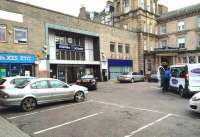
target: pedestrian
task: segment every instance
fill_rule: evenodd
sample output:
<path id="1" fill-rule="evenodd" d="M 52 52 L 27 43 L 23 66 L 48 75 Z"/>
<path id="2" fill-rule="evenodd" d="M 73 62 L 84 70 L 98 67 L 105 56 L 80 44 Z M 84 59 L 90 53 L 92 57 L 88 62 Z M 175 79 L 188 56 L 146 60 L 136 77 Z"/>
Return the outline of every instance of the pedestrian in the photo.
<path id="1" fill-rule="evenodd" d="M 169 85 L 171 74 L 170 70 L 168 66 L 164 66 L 164 70 L 163 83 L 163 91 L 167 91 L 169 89 Z"/>

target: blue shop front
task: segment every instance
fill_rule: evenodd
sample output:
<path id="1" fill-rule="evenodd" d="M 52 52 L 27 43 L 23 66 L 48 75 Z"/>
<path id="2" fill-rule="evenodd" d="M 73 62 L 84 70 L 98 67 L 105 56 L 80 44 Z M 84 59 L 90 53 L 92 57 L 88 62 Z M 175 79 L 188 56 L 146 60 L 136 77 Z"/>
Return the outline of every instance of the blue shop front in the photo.
<path id="1" fill-rule="evenodd" d="M 108 59 L 108 67 L 109 75 L 109 79 L 116 79 L 117 77 L 118 76 L 123 73 L 130 72 L 134 71 L 133 70 L 133 60 L 124 60 L 112 59 Z"/>
<path id="2" fill-rule="evenodd" d="M 16 54 L 10 53 L 12 54 L 4 53 L 0 53 L 0 78 L 14 76 L 35 76 L 35 59 L 36 61 L 35 55 L 31 54 Z"/>

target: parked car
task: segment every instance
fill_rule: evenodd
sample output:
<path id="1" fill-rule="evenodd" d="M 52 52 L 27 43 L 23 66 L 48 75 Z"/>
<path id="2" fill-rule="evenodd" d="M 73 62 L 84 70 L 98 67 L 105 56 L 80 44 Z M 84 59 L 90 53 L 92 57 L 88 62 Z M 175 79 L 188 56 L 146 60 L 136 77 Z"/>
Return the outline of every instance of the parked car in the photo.
<path id="1" fill-rule="evenodd" d="M 123 73 L 123 74 L 118 76 L 117 79 L 119 82 L 129 82 L 133 83 L 139 81 L 145 81 L 145 76 L 139 73 L 135 72 L 129 72 L 127 73 Z"/>
<path id="2" fill-rule="evenodd" d="M 18 85 L 14 88 L 2 89 L 0 91 L 0 105 L 7 106 L 19 106 L 25 111 L 30 111 L 34 109 L 37 105 L 45 103 L 74 99 L 74 101 L 79 102 L 84 101 L 87 96 L 88 90 L 87 88 L 81 86 L 75 85 L 69 85 L 63 82 L 56 79 L 46 78 L 37 78 L 39 79 L 34 79 L 30 81 L 29 80 L 25 81 Z"/>
<path id="3" fill-rule="evenodd" d="M 158 78 L 157 73 L 151 73 L 147 78 L 148 82 L 158 82 Z"/>
<path id="4" fill-rule="evenodd" d="M 200 93 L 195 94 L 192 98 L 191 98 L 189 102 L 189 107 L 191 111 L 192 109 L 192 111 L 200 113 Z"/>
<path id="5" fill-rule="evenodd" d="M 173 90 L 177 91 L 180 95 L 182 97 L 189 97 L 189 96 L 194 94 L 198 92 L 200 92 L 200 64 L 185 64 L 181 65 L 176 65 L 170 66 L 171 76 L 169 85 L 171 90 Z M 161 69 L 160 67 L 159 70 Z"/>
<path id="6" fill-rule="evenodd" d="M 13 77 L 7 77 L 0 79 L 0 89 L 8 88 L 12 88 L 16 85 L 17 85 L 26 80 L 30 80 L 36 78 L 34 77 L 30 77 L 20 76 L 17 76 Z"/>
<path id="7" fill-rule="evenodd" d="M 91 90 L 96 90 L 97 88 L 97 82 L 94 76 L 92 75 L 86 75 L 84 76 L 83 76 L 79 79 L 78 79 L 76 83 L 78 84 L 76 85 L 80 85 L 86 87 Z"/>

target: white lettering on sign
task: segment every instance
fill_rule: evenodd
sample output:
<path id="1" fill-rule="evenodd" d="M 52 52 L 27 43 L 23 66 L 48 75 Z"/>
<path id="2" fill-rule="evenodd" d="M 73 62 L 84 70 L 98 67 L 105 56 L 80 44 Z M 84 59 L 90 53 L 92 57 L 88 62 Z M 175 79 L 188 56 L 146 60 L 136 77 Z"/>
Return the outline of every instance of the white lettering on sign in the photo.
<path id="1" fill-rule="evenodd" d="M 33 59 L 29 56 L 20 56 L 20 60 L 27 61 L 31 60 Z"/>
<path id="2" fill-rule="evenodd" d="M 21 14 L 11 12 L 0 10 L 0 19 L 11 20 L 9 21 L 14 21 L 22 23 L 23 21 L 23 15 Z"/>
<path id="3" fill-rule="evenodd" d="M 0 56 L 0 60 L 18 60 L 18 57 L 16 56 Z"/>

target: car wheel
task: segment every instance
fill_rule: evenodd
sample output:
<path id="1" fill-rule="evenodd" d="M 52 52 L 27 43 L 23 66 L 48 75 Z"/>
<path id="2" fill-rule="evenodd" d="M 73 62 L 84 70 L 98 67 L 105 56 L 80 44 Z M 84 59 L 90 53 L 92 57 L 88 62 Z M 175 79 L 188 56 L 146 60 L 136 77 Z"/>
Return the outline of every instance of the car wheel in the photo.
<path id="1" fill-rule="evenodd" d="M 179 87 L 179 91 L 178 91 L 180 96 L 183 97 L 185 97 L 185 92 L 183 88 L 184 87 Z"/>
<path id="2" fill-rule="evenodd" d="M 34 110 L 37 105 L 37 103 L 35 99 L 33 98 L 26 98 L 22 101 L 21 106 L 22 110 L 28 112 L 32 111 L 33 110 Z"/>
<path id="3" fill-rule="evenodd" d="M 85 96 L 83 92 L 82 91 L 78 91 L 75 95 L 74 98 L 75 102 L 81 102 L 85 100 Z"/>
<path id="4" fill-rule="evenodd" d="M 134 83 L 136 81 L 133 79 L 131 79 L 131 83 Z"/>

